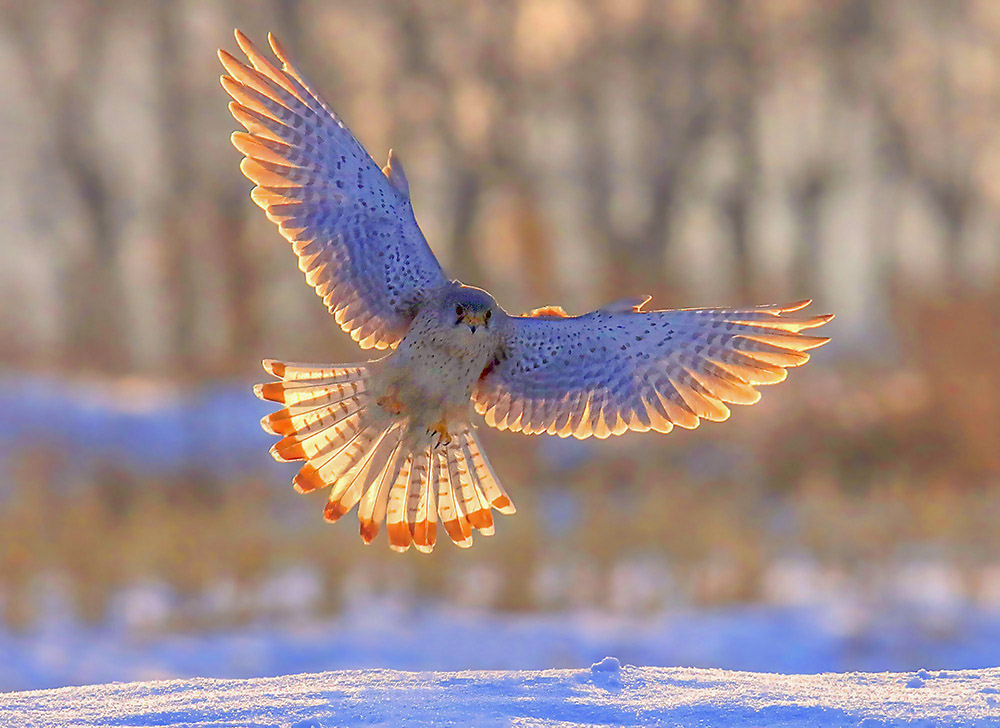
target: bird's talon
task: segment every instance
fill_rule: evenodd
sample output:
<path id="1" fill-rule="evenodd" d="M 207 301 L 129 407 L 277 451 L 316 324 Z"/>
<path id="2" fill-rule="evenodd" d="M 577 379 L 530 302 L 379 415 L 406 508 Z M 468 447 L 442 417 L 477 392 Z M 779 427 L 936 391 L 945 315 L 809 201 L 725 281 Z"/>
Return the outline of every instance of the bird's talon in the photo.
<path id="1" fill-rule="evenodd" d="M 439 449 L 445 447 L 450 444 L 452 437 L 444 420 L 443 419 L 428 430 L 429 434 L 436 436 L 434 444 L 434 449 Z"/>

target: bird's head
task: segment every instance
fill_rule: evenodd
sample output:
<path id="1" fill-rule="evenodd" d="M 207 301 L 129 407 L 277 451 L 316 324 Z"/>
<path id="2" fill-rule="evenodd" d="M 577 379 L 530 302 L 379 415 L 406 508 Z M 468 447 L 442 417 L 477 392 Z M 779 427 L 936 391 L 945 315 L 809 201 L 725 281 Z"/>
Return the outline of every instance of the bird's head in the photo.
<path id="1" fill-rule="evenodd" d="M 449 322 L 455 327 L 467 327 L 473 335 L 482 330 L 489 330 L 499 312 L 495 299 L 486 291 L 472 286 L 458 285 L 451 289 L 443 302 L 441 313 L 444 320 Z"/>

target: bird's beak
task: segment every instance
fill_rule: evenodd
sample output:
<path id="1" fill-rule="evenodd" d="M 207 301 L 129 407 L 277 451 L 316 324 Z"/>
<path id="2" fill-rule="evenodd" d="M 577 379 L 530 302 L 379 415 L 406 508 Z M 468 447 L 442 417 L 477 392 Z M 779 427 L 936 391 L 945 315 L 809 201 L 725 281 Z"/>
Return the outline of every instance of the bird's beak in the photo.
<path id="1" fill-rule="evenodd" d="M 485 312 L 480 314 L 470 315 L 466 315 L 465 320 L 471 331 L 474 334 L 478 328 L 484 325 L 485 321 Z"/>

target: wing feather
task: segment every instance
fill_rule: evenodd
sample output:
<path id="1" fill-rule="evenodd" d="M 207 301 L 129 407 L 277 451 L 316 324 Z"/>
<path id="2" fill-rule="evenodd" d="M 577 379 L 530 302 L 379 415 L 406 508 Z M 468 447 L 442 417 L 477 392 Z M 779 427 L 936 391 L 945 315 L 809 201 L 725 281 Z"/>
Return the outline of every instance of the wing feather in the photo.
<path id="1" fill-rule="evenodd" d="M 755 386 L 783 381 L 787 368 L 800 366 L 810 359 L 807 351 L 826 343 L 828 338 L 799 333 L 826 324 L 833 315 L 805 317 L 788 316 L 809 304 L 809 300 L 781 306 L 772 305 L 749 309 L 695 309 L 644 311 L 639 307 L 608 307 L 579 317 L 518 317 L 509 319 L 502 356 L 478 383 L 472 398 L 489 426 L 532 434 L 545 432 L 562 436 L 606 438 L 630 430 L 668 432 L 675 426 L 694 429 L 702 420 L 723 421 L 731 415 L 727 404 L 753 404 L 761 397 Z"/>
<path id="2" fill-rule="evenodd" d="M 449 282 L 418 228 L 399 161 L 393 159 L 384 174 L 348 129 L 297 70 L 276 41 L 269 37 L 271 48 L 281 65 L 274 64 L 239 30 L 235 37 L 249 64 L 222 50 L 218 55 L 227 73 L 220 81 L 231 98 L 230 111 L 246 131 L 232 134 L 233 145 L 245 156 L 240 165 L 244 175 L 256 185 L 250 196 L 292 245 L 307 280 L 335 316 L 338 324 L 363 348 L 394 348 L 407 330 L 419 303 Z"/>

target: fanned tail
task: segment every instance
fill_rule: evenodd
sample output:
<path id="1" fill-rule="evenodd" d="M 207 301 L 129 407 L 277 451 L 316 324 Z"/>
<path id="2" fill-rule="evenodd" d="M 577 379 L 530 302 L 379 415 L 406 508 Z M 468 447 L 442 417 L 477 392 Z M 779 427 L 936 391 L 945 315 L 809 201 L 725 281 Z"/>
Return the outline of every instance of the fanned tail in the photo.
<path id="1" fill-rule="evenodd" d="M 263 429 L 282 438 L 270 450 L 277 461 L 306 461 L 293 479 L 294 489 L 305 494 L 328 486 L 330 490 L 323 517 L 333 523 L 357 505 L 362 540 L 370 544 L 385 520 L 391 549 L 404 552 L 413 544 L 420 552 L 429 553 L 435 545 L 438 519 L 453 542 L 464 549 L 472 545 L 472 529 L 489 536 L 495 532 L 491 508 L 507 515 L 516 511 L 488 462 L 471 427 L 466 425 L 443 443 L 421 427 L 411 427 L 407 416 L 392 414 L 377 405 L 367 386 L 369 369 L 365 366 L 336 366 L 289 363 L 265 359 L 264 369 L 281 380 L 254 386 L 254 392 L 259 398 L 283 404 L 283 408 L 261 419 Z"/>
<path id="2" fill-rule="evenodd" d="M 412 444 L 404 445 L 405 459 L 386 472 L 392 484 L 388 491 L 388 510 L 375 511 L 374 516 L 385 513 L 390 547 L 398 551 L 406 551 L 412 543 L 420 552 L 428 553 L 434 549 L 439 521 L 451 540 L 461 548 L 471 547 L 473 528 L 486 536 L 494 534 L 493 508 L 504 514 L 514 514 L 515 507 L 500 484 L 480 447 L 473 430 L 466 428 L 454 435 L 447 444 L 435 445 L 425 433 L 416 433 Z"/>

